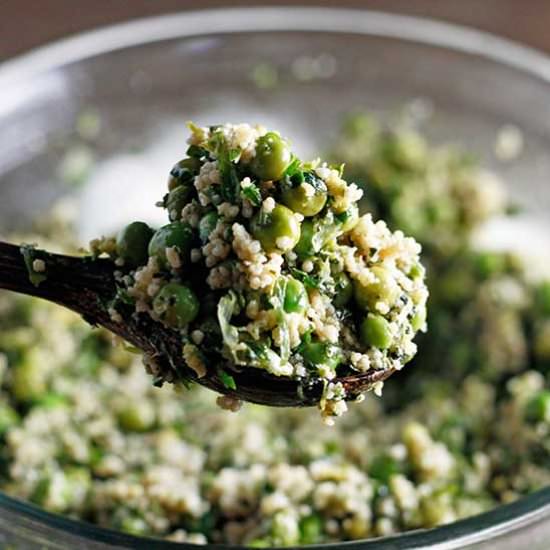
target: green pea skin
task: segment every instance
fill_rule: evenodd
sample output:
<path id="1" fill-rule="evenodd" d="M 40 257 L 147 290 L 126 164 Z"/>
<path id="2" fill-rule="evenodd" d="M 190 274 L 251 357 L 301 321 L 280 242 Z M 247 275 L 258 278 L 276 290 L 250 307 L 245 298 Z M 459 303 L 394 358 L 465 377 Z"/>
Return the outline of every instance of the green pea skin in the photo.
<path id="1" fill-rule="evenodd" d="M 353 295 L 353 285 L 349 277 L 344 273 L 339 273 L 334 276 L 335 284 L 335 293 L 334 297 L 332 301 L 334 306 L 338 308 L 344 307 L 351 299 Z"/>
<path id="2" fill-rule="evenodd" d="M 543 390 L 538 393 L 527 403 L 525 411 L 525 416 L 528 421 L 535 422 L 550 422 L 550 391 L 546 390 Z"/>
<path id="3" fill-rule="evenodd" d="M 129 534 L 138 536 L 146 534 L 149 528 L 145 520 L 139 517 L 130 516 L 122 519 L 120 523 L 120 530 L 124 532 Z"/>
<path id="4" fill-rule="evenodd" d="M 288 144 L 277 134 L 273 132 L 269 132 L 258 139 L 255 151 L 255 156 L 251 163 L 251 169 L 254 175 L 264 181 L 277 180 L 282 178 L 292 159 L 292 155 Z"/>
<path id="5" fill-rule="evenodd" d="M 116 241 L 117 251 L 118 256 L 124 260 L 125 265 L 135 268 L 146 264 L 148 259 L 148 247 L 154 232 L 146 223 L 138 221 L 129 224 L 118 233 Z"/>
<path id="6" fill-rule="evenodd" d="M 292 250 L 300 240 L 300 223 L 292 211 L 285 206 L 277 204 L 268 215 L 261 211 L 252 219 L 251 226 L 252 233 L 255 238 L 260 241 L 263 249 L 268 253 L 277 251 L 283 253 Z M 282 246 L 276 242 L 282 237 L 288 238 L 288 242 Z"/>
<path id="7" fill-rule="evenodd" d="M 200 159 L 195 158 L 187 158 L 176 163 L 170 172 L 168 180 L 168 189 L 170 191 L 183 184 L 190 183 L 195 175 L 199 173 L 201 165 Z"/>
<path id="8" fill-rule="evenodd" d="M 185 327 L 197 317 L 200 307 L 199 301 L 193 291 L 186 286 L 178 283 L 172 282 L 163 286 L 153 301 L 153 309 L 165 323 L 172 327 L 180 329 Z"/>
<path id="9" fill-rule="evenodd" d="M 427 316 L 427 311 L 425 306 L 421 306 L 412 318 L 411 321 L 411 325 L 414 331 L 416 332 L 423 328 L 426 322 Z"/>
<path id="10" fill-rule="evenodd" d="M 314 250 L 312 241 L 314 234 L 314 225 L 312 221 L 307 219 L 302 222 L 300 229 L 301 231 L 300 238 L 297 244 L 294 249 L 294 251 L 300 259 L 306 259 L 314 255 L 315 251 Z"/>
<path id="11" fill-rule="evenodd" d="M 427 146 L 423 137 L 412 131 L 407 131 L 391 137 L 385 145 L 384 152 L 387 158 L 391 163 L 400 168 L 412 170 L 418 169 L 425 165 L 427 153 Z"/>
<path id="12" fill-rule="evenodd" d="M 289 277 L 287 282 L 284 303 L 284 310 L 288 313 L 301 313 L 305 311 L 309 304 L 308 296 L 304 285 L 299 281 L 291 277 Z"/>
<path id="13" fill-rule="evenodd" d="M 292 210 L 301 214 L 307 217 L 313 216 L 319 213 L 325 205 L 327 200 L 327 196 L 326 192 L 315 188 L 307 182 L 304 182 L 299 185 L 294 187 L 290 185 L 285 186 L 281 194 L 281 199 L 283 203 Z M 308 195 L 306 192 L 307 186 L 315 191 L 312 195 Z"/>
<path id="14" fill-rule="evenodd" d="M 199 223 L 199 238 L 204 245 L 208 240 L 209 236 L 215 228 L 217 224 L 218 220 L 218 215 L 216 211 L 212 211 L 205 214 L 201 219 Z"/>
<path id="15" fill-rule="evenodd" d="M 156 257 L 160 266 L 165 268 L 169 266 L 166 256 L 166 248 L 176 247 L 183 262 L 190 252 L 193 236 L 192 228 L 188 224 L 181 222 L 174 222 L 162 227 L 155 232 L 148 246 L 148 252 L 149 256 Z"/>
<path id="16" fill-rule="evenodd" d="M 137 402 L 130 401 L 117 413 L 118 421 L 123 430 L 133 432 L 144 432 L 150 429 L 154 426 L 156 419 L 155 411 L 151 404 L 144 400 Z"/>
<path id="17" fill-rule="evenodd" d="M 323 530 L 323 521 L 319 515 L 311 515 L 302 518 L 299 523 L 300 537 L 300 544 L 313 544 L 320 541 Z"/>
<path id="18" fill-rule="evenodd" d="M 334 371 L 342 361 L 343 358 L 338 347 L 325 342 L 312 341 L 307 343 L 302 344 L 301 353 L 304 358 L 309 364 L 316 365 L 324 364 Z"/>
<path id="19" fill-rule="evenodd" d="M 389 307 L 393 306 L 399 297 L 401 292 L 399 287 L 389 272 L 384 267 L 376 266 L 370 269 L 376 278 L 377 281 L 364 285 L 354 280 L 354 293 L 355 299 L 359 307 L 364 310 L 373 310 L 378 302 L 385 302 Z"/>
<path id="20" fill-rule="evenodd" d="M 164 207 L 167 209 L 170 221 L 176 221 L 180 219 L 183 208 L 188 204 L 192 189 L 188 184 L 182 184 L 170 191 L 166 196 L 164 200 Z"/>
<path id="21" fill-rule="evenodd" d="M 65 396 L 53 393 L 46 393 L 35 400 L 35 405 L 41 407 L 48 409 L 53 409 L 58 407 L 67 406 L 68 400 Z"/>
<path id="22" fill-rule="evenodd" d="M 11 393 L 17 400 L 25 402 L 32 402 L 37 400 L 46 393 L 48 388 L 46 372 L 43 365 L 44 358 L 37 352 L 32 349 L 26 352 L 21 361 L 12 369 Z"/>
<path id="23" fill-rule="evenodd" d="M 370 464 L 368 471 L 369 476 L 387 485 L 393 475 L 401 473 L 402 469 L 397 461 L 387 454 L 382 454 L 375 457 Z"/>
<path id="24" fill-rule="evenodd" d="M 360 334 L 361 340 L 365 345 L 384 350 L 392 346 L 393 340 L 388 322 L 380 315 L 369 313 L 362 321 L 360 329 Z"/>

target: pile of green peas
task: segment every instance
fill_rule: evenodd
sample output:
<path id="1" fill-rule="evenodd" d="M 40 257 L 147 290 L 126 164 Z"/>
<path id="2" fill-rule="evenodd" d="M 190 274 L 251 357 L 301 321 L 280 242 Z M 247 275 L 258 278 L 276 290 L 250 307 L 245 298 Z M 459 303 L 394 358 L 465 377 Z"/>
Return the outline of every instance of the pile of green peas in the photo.
<path id="1" fill-rule="evenodd" d="M 124 261 L 125 266 L 136 269 L 147 264 L 149 257 L 154 257 L 159 267 L 166 270 L 170 267 L 166 252 L 166 248 L 174 248 L 183 263 L 188 262 L 193 240 L 193 231 L 190 225 L 178 220 L 179 214 L 189 199 L 192 191 L 191 186 L 193 178 L 200 168 L 200 160 L 193 158 L 189 158 L 176 163 L 170 174 L 168 184 L 169 191 L 164 200 L 164 205 L 168 211 L 171 222 L 155 231 L 142 221 L 132 222 L 120 231 L 116 240 L 118 256 Z M 162 286 L 153 300 L 153 309 L 166 324 L 179 329 L 183 328 L 195 319 L 199 311 L 199 302 L 193 291 L 186 285 L 176 282 L 170 282 Z"/>
<path id="2" fill-rule="evenodd" d="M 174 247 L 185 262 L 190 252 L 193 236 L 192 228 L 187 224 L 177 221 L 162 227 L 155 231 L 143 222 L 137 221 L 131 223 L 121 230 L 117 237 L 117 254 L 129 267 L 137 268 L 146 264 L 149 257 L 155 257 L 160 267 L 166 269 L 169 265 L 166 255 L 166 248 Z M 197 317 L 199 310 L 199 302 L 193 291 L 186 285 L 175 282 L 171 282 L 164 285 L 153 299 L 153 309 L 166 324 L 175 328 L 184 328 Z"/>

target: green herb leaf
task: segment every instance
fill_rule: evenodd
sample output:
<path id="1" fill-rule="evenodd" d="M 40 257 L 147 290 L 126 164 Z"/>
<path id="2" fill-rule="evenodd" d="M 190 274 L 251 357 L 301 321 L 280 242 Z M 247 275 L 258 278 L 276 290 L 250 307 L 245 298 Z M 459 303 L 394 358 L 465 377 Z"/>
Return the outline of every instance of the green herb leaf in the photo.
<path id="1" fill-rule="evenodd" d="M 335 219 L 331 212 L 328 212 L 326 216 L 316 221 L 315 224 L 312 240 L 312 246 L 315 253 L 317 253 L 321 251 L 329 241 L 335 239 L 341 232 L 339 223 L 335 223 Z"/>
<path id="2" fill-rule="evenodd" d="M 295 156 L 294 155 L 291 161 L 291 162 L 285 171 L 284 176 L 291 178 L 298 173 L 301 172 L 301 162 L 299 158 Z"/>
<path id="3" fill-rule="evenodd" d="M 211 147 L 218 159 L 218 168 L 220 173 L 221 183 L 221 194 L 224 200 L 235 204 L 240 193 L 240 180 L 237 174 L 236 165 L 232 162 L 240 157 L 240 150 L 230 150 L 227 145 L 225 137 L 220 130 L 212 135 L 210 139 L 209 146 Z"/>
<path id="4" fill-rule="evenodd" d="M 255 341 L 250 341 L 246 343 L 248 347 L 256 357 L 260 360 L 266 360 L 268 356 L 267 355 L 266 350 L 270 348 L 270 343 L 268 344 L 263 343 Z"/>
<path id="5" fill-rule="evenodd" d="M 237 363 L 238 361 L 237 353 L 239 344 L 239 333 L 237 328 L 230 324 L 232 316 L 238 312 L 238 301 L 236 293 L 233 291 L 229 291 L 226 295 L 220 298 L 217 308 L 217 313 L 218 321 L 222 334 L 223 343 L 233 360 Z"/>
<path id="6" fill-rule="evenodd" d="M 235 165 L 227 158 L 223 159 L 220 156 L 218 163 L 221 179 L 221 193 L 223 198 L 231 203 L 235 203 L 239 195 L 240 185 L 240 181 L 238 177 Z"/>
<path id="7" fill-rule="evenodd" d="M 222 369 L 218 369 L 218 375 L 224 386 L 228 389 L 232 390 L 236 390 L 237 388 L 236 383 L 233 377 L 234 376 L 232 376 Z"/>
<path id="8" fill-rule="evenodd" d="M 290 267 L 289 269 L 291 273 L 295 278 L 299 280 L 306 286 L 312 289 L 318 289 L 320 286 L 320 282 L 314 277 L 303 271 L 296 268 Z"/>
<path id="9" fill-rule="evenodd" d="M 247 185 L 243 185 L 241 182 L 241 197 L 248 200 L 253 206 L 260 206 L 262 199 L 260 191 L 258 187 L 253 183 Z"/>
<path id="10" fill-rule="evenodd" d="M 279 277 L 275 283 L 272 293 L 271 303 L 276 312 L 277 320 L 277 325 L 279 330 L 280 340 L 280 357 L 286 362 L 290 356 L 290 335 L 286 313 L 284 310 L 284 305 L 287 286 L 287 281 L 286 277 Z"/>
<path id="11" fill-rule="evenodd" d="M 20 249 L 27 270 L 30 282 L 36 287 L 37 287 L 48 278 L 45 273 L 39 273 L 33 270 L 33 263 L 35 259 L 39 259 L 38 256 L 39 254 L 32 245 L 22 245 Z"/>
<path id="12" fill-rule="evenodd" d="M 317 192 L 326 192 L 327 190 L 326 183 L 313 172 L 309 171 L 303 173 L 304 181 L 311 185 Z"/>
<path id="13" fill-rule="evenodd" d="M 138 348 L 127 343 L 128 342 L 123 342 L 122 344 L 122 348 L 126 351 L 133 354 L 140 355 L 142 354 L 142 351 Z"/>
<path id="14" fill-rule="evenodd" d="M 230 149 L 228 153 L 228 158 L 230 162 L 236 162 L 240 159 L 241 153 L 240 149 Z"/>
<path id="15" fill-rule="evenodd" d="M 126 305 L 135 305 L 135 299 L 131 296 L 129 294 L 127 290 L 122 288 L 119 288 L 116 293 L 113 303 L 114 306 L 117 303 L 122 303 Z"/>

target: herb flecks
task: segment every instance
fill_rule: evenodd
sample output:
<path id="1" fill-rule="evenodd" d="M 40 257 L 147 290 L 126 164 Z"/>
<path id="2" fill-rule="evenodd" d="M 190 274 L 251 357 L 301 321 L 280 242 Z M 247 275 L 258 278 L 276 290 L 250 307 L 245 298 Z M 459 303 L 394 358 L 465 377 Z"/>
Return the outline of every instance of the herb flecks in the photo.
<path id="1" fill-rule="evenodd" d="M 43 263 L 45 268 L 44 254 L 36 250 L 36 246 L 24 244 L 20 248 L 27 270 L 30 282 L 36 287 L 37 287 L 48 278 L 45 271 L 37 271 L 37 267 L 35 261 L 37 260 Z"/>

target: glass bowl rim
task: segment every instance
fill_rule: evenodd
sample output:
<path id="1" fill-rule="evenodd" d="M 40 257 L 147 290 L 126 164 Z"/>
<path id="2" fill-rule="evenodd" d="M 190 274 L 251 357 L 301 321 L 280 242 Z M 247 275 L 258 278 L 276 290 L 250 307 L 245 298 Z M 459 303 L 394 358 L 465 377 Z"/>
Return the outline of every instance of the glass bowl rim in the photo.
<path id="1" fill-rule="evenodd" d="M 550 84 L 550 57 L 537 50 L 479 30 L 428 18 L 360 9 L 321 7 L 288 7 L 239 7 L 192 10 L 132 20 L 81 33 L 35 49 L 0 64 L 0 98 L 20 82 L 89 58 L 130 47 L 175 39 L 204 35 L 255 32 L 318 32 L 365 35 L 408 41 L 480 57 L 522 71 Z M 514 502 L 475 516 L 433 529 L 419 530 L 383 538 L 308 546 L 311 550 L 337 548 L 350 550 L 375 548 L 384 549 L 430 547 L 457 549 L 528 525 L 550 516 L 550 486 L 526 496 Z M 50 528 L 63 530 L 91 540 L 138 549 L 197 548 L 194 544 L 174 543 L 163 540 L 129 535 L 48 512 L 34 505 L 10 497 L 0 492 L 0 507 L 30 521 L 37 521 Z M 229 548 L 224 545 L 208 545 L 212 548 Z"/>

